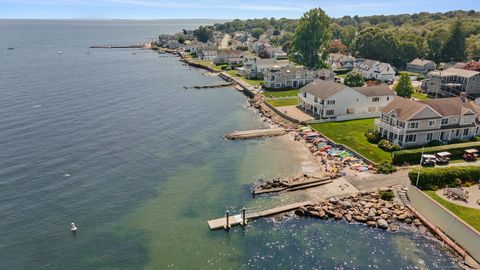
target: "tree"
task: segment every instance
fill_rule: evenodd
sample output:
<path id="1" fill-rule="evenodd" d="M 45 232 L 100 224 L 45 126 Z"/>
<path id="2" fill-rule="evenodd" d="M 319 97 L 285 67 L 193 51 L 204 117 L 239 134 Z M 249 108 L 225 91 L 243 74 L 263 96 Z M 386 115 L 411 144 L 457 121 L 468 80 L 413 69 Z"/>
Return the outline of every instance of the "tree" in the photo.
<path id="1" fill-rule="evenodd" d="M 266 48 L 262 48 L 264 49 L 259 50 L 258 55 L 260 58 L 265 59 L 270 58 L 270 55 L 267 49 Z"/>
<path id="2" fill-rule="evenodd" d="M 300 20 L 294 34 L 290 49 L 291 59 L 296 63 L 303 65 L 309 69 L 316 69 L 326 67 L 326 60 L 331 38 L 330 25 L 330 19 L 322 9 L 317 8 L 306 12 Z"/>
<path id="3" fill-rule="evenodd" d="M 347 73 L 346 77 L 345 75 L 344 83 L 346 86 L 353 87 L 360 87 L 364 85 L 365 83 L 363 76 L 360 72 L 356 71 L 352 71 L 348 73 Z"/>
<path id="4" fill-rule="evenodd" d="M 264 30 L 260 28 L 255 28 L 253 29 L 252 29 L 250 33 L 252 37 L 256 38 L 256 39 L 260 38 L 260 37 L 264 32 Z"/>
<path id="5" fill-rule="evenodd" d="M 406 63 L 410 62 L 414 59 L 422 56 L 419 49 L 416 43 L 409 41 L 403 41 L 399 43 L 399 54 L 400 52 L 399 59 L 399 64 L 406 65 Z"/>
<path id="6" fill-rule="evenodd" d="M 185 37 L 181 35 L 177 38 L 177 40 L 180 44 L 184 44 L 185 42 Z"/>
<path id="7" fill-rule="evenodd" d="M 388 31 L 378 28 L 373 27 L 369 27 L 359 32 L 354 41 L 354 49 L 357 55 L 364 58 L 368 58 L 384 62 L 396 62 L 398 58 L 399 53 L 398 49 L 399 47 L 399 43 L 396 37 L 392 32 Z"/>
<path id="8" fill-rule="evenodd" d="M 333 40 L 331 43 L 329 50 L 330 53 L 336 53 L 347 54 L 348 50 L 346 46 L 341 42 L 343 41 L 336 39 L 338 40 Z"/>
<path id="9" fill-rule="evenodd" d="M 465 42 L 466 38 L 464 30 L 462 21 L 458 20 L 454 23 L 451 29 L 450 34 L 445 43 L 442 49 L 442 57 L 444 61 L 455 61 L 459 62 L 465 60 L 465 52 L 466 44 Z"/>
<path id="10" fill-rule="evenodd" d="M 480 58 L 480 34 L 477 34 L 466 39 L 466 53 L 469 60 L 479 60 Z"/>
<path id="11" fill-rule="evenodd" d="M 409 99 L 414 92 L 414 88 L 410 79 L 410 77 L 408 73 L 402 73 L 398 82 L 394 85 L 393 90 L 396 91 L 397 95 L 398 96 L 404 97 Z"/>
<path id="12" fill-rule="evenodd" d="M 207 27 L 201 26 L 196 30 L 194 32 L 194 37 L 195 37 L 200 41 L 205 43 L 211 39 L 213 35 L 213 31 L 209 28 Z"/>

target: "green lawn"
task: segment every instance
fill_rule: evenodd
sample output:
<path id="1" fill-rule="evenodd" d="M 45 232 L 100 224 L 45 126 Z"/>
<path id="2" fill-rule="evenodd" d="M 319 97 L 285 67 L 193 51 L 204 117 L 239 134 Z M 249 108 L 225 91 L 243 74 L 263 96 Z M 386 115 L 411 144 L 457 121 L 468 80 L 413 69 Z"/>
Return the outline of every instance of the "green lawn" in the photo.
<path id="1" fill-rule="evenodd" d="M 290 106 L 294 105 L 298 105 L 298 99 L 296 98 L 294 99 L 284 99 L 270 100 L 266 101 L 275 107 Z"/>
<path id="2" fill-rule="evenodd" d="M 263 94 L 265 97 L 270 98 L 289 97 L 297 97 L 299 92 L 299 90 L 285 90 L 283 91 L 264 91 Z"/>
<path id="3" fill-rule="evenodd" d="M 431 98 L 427 95 L 427 94 L 415 92 L 415 93 L 412 94 L 412 98 L 414 98 L 420 100 L 426 100 Z"/>
<path id="4" fill-rule="evenodd" d="M 212 63 L 211 61 L 207 60 L 202 60 L 195 58 L 189 58 L 190 61 L 195 63 L 210 67 L 211 68 L 214 70 L 219 71 L 221 71 L 221 66 L 218 66 Z"/>
<path id="5" fill-rule="evenodd" d="M 319 131 L 336 142 L 343 144 L 349 147 L 368 158 L 374 162 L 379 163 L 382 161 L 391 161 L 391 154 L 382 150 L 375 145 L 368 142 L 364 134 L 369 129 L 374 129 L 374 119 L 362 119 L 360 120 L 355 120 L 340 122 L 332 122 L 328 123 L 312 124 L 312 128 Z"/>
<path id="6" fill-rule="evenodd" d="M 458 205 L 445 200 L 436 194 L 435 191 L 426 191 L 424 192 L 440 204 L 449 210 L 453 213 L 458 217 L 463 220 L 474 228 L 480 232 L 480 210 L 478 209 L 471 208 Z"/>
<path id="7" fill-rule="evenodd" d="M 347 74 L 348 73 L 344 74 L 337 74 L 334 76 L 345 79 Z"/>
<path id="8" fill-rule="evenodd" d="M 225 72 L 229 74 L 230 75 L 236 77 L 249 84 L 253 86 L 260 86 L 263 82 L 263 80 L 251 80 L 244 77 L 240 76 L 237 74 L 237 70 L 230 70 Z"/>

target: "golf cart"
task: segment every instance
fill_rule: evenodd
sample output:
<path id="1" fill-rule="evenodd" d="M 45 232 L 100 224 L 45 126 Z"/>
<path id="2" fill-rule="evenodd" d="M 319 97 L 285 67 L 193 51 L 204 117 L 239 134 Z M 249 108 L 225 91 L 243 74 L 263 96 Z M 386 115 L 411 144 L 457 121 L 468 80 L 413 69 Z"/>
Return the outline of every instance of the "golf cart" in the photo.
<path id="1" fill-rule="evenodd" d="M 424 166 L 435 166 L 437 159 L 435 155 L 427 154 L 423 154 L 422 156 L 422 160 L 421 165 Z"/>
<path id="2" fill-rule="evenodd" d="M 448 164 L 451 157 L 451 153 L 444 151 L 445 152 L 440 152 L 435 155 L 436 156 L 437 164 Z"/>
<path id="3" fill-rule="evenodd" d="M 478 154 L 478 150 L 476 149 L 466 149 L 465 151 L 464 149 L 463 159 L 466 161 L 473 161 L 477 160 Z"/>

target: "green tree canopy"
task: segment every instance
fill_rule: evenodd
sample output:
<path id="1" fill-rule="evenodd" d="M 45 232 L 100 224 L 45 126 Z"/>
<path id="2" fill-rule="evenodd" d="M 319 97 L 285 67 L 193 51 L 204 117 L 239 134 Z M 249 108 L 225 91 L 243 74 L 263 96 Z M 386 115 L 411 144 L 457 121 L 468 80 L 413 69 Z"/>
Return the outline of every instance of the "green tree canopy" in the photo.
<path id="1" fill-rule="evenodd" d="M 209 28 L 207 27 L 201 26 L 196 30 L 194 30 L 194 36 L 200 41 L 205 43 L 211 39 L 213 35 L 213 31 Z"/>
<path id="2" fill-rule="evenodd" d="M 396 91 L 397 95 L 403 97 L 408 98 L 412 97 L 411 96 L 414 92 L 414 88 L 410 79 L 410 77 L 408 73 L 402 73 L 398 82 L 394 85 L 393 90 Z"/>
<path id="3" fill-rule="evenodd" d="M 250 33 L 252 37 L 256 38 L 257 39 L 265 32 L 264 29 L 260 28 L 255 28 L 253 29 L 252 29 Z"/>
<path id="4" fill-rule="evenodd" d="M 478 34 L 467 38 L 466 43 L 466 53 L 469 61 L 470 60 L 479 60 L 480 58 L 480 34 Z"/>
<path id="5" fill-rule="evenodd" d="M 360 72 L 356 71 L 351 71 L 345 76 L 344 83 L 346 86 L 353 87 L 359 87 L 364 86 L 365 82 L 363 76 Z"/>
<path id="6" fill-rule="evenodd" d="M 444 61 L 465 61 L 465 51 L 466 45 L 465 41 L 466 37 L 462 21 L 458 19 L 454 24 L 451 29 L 450 34 L 445 43 L 442 50 L 442 57 Z"/>
<path id="7" fill-rule="evenodd" d="M 392 63 L 397 61 L 398 57 L 398 53 L 399 43 L 395 35 L 389 31 L 374 27 L 369 27 L 359 32 L 354 41 L 354 49 L 357 55 L 361 57 L 368 58 L 384 62 L 388 62 Z"/>
<path id="8" fill-rule="evenodd" d="M 322 9 L 317 8 L 306 12 L 300 20 L 295 32 L 290 48 L 291 59 L 296 63 L 301 64 L 310 69 L 316 69 L 326 67 L 326 60 L 331 38 L 330 25 L 330 19 Z"/>

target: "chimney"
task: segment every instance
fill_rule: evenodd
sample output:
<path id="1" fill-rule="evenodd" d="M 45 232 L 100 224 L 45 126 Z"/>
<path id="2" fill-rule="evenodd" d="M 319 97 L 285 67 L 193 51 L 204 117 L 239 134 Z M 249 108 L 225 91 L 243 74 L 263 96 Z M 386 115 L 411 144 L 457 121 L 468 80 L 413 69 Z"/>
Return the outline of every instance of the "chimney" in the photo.
<path id="1" fill-rule="evenodd" d="M 464 102 L 466 102 L 467 98 L 467 96 L 466 92 L 460 92 L 459 94 L 459 98 L 460 96 L 462 100 Z"/>

